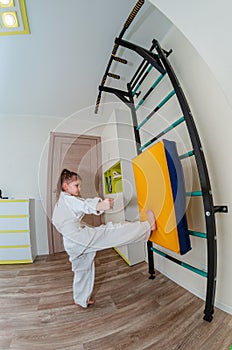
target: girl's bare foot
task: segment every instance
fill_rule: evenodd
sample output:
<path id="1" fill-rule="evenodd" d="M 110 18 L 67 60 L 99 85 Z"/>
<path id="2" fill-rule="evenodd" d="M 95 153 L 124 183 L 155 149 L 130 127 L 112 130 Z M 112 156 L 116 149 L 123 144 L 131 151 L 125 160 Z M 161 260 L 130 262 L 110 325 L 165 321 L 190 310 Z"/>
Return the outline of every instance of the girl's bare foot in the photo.
<path id="1" fill-rule="evenodd" d="M 91 298 L 88 302 L 87 308 L 89 306 L 91 306 L 95 304 L 95 301 L 92 299 Z M 85 309 L 87 307 L 84 307 L 77 303 L 74 304 L 80 307 Z"/>
<path id="2" fill-rule="evenodd" d="M 154 212 L 150 209 L 146 211 L 147 217 L 147 219 L 151 227 L 151 231 L 155 230 L 156 228 L 156 221 L 154 213 Z"/>

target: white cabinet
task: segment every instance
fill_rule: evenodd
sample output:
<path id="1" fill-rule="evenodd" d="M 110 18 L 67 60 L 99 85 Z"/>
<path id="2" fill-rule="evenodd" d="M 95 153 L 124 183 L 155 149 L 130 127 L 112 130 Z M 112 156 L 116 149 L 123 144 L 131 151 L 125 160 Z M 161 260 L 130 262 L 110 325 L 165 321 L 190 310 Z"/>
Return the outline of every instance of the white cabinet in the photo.
<path id="1" fill-rule="evenodd" d="M 108 124 L 102 136 L 102 142 L 103 172 L 114 174 L 114 171 L 118 172 L 118 164 L 120 161 L 121 168 L 123 192 L 113 193 L 120 190 L 120 187 L 118 183 L 119 179 L 115 178 L 116 182 L 114 187 L 112 181 L 112 194 L 105 190 L 105 176 L 104 179 L 104 197 L 113 197 L 115 204 L 113 210 L 107 211 L 105 214 L 105 222 L 117 222 L 126 220 L 131 221 L 139 220 L 140 217 L 138 207 L 132 164 L 132 159 L 137 155 L 136 146 L 134 139 L 134 129 L 132 123 L 132 119 L 129 110 L 115 109 L 112 116 L 113 122 Z M 146 260 L 146 242 L 139 242 L 114 248 L 118 253 L 130 266 Z M 109 178 L 107 184 L 111 189 Z M 111 179 L 113 182 L 113 177 Z"/>
<path id="2" fill-rule="evenodd" d="M 133 176 L 133 172 L 131 163 L 121 159 L 122 181 L 123 192 L 108 194 L 106 192 L 105 197 L 114 198 L 114 208 L 110 210 L 105 213 L 105 218 L 106 222 L 112 222 L 116 223 L 122 221 L 132 221 L 139 220 L 139 214 Z M 146 243 L 142 242 L 136 242 L 138 243 L 133 243 L 114 248 L 119 255 L 126 261 L 129 266 L 131 266 L 140 262 L 145 261 L 146 251 Z M 127 180 L 129 175 L 129 181 Z"/>
<path id="3" fill-rule="evenodd" d="M 35 235 L 34 212 L 34 199 L 0 199 L 0 264 L 32 263 L 36 254 L 36 240 Z"/>

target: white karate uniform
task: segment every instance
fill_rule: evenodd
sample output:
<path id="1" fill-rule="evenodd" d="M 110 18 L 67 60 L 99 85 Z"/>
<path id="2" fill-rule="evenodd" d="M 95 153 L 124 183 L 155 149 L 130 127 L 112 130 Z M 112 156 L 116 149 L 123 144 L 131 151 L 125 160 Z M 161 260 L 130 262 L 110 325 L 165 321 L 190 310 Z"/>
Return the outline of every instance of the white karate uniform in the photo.
<path id="1" fill-rule="evenodd" d="M 109 223 L 95 227 L 90 227 L 81 223 L 82 217 L 86 214 L 92 214 L 99 215 L 103 213 L 96 210 L 97 203 L 103 199 L 97 197 L 90 199 L 84 199 L 74 196 L 62 191 L 60 195 L 59 199 L 54 208 L 52 222 L 56 228 L 63 236 L 64 247 L 69 256 L 70 261 L 72 264 L 72 271 L 74 272 L 73 287 L 73 294 L 74 302 L 84 307 L 88 307 L 88 302 L 92 294 L 94 283 L 94 258 L 97 251 L 113 247 L 141 241 L 147 241 L 150 235 L 150 225 L 147 220 L 143 222 L 135 221 L 137 222 Z"/>

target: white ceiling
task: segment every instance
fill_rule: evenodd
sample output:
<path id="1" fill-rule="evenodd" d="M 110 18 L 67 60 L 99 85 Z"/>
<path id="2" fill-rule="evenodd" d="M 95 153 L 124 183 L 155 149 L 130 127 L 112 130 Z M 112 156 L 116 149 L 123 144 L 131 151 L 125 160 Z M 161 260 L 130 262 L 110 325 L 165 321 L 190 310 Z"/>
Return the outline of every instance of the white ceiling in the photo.
<path id="1" fill-rule="evenodd" d="M 17 115 L 46 116 L 65 117 L 81 109 L 95 104 L 99 85 L 103 75 L 113 47 L 115 38 L 120 32 L 130 12 L 136 4 L 136 0 L 65 0 L 27 0 L 26 2 L 31 35 L 0 36 L 0 74 L 1 78 L 0 91 L 0 116 Z M 153 38 L 161 39 L 173 24 L 152 5 L 147 0 L 127 32 L 124 38 L 145 47 L 150 47 Z M 114 82 L 115 87 L 119 88 L 123 86 L 129 81 L 141 59 L 131 52 L 120 50 L 117 54 L 129 59 L 129 64 L 122 67 L 122 64 L 114 63 L 111 71 L 122 76 L 121 82 Z M 106 86 L 111 82 L 108 78 Z M 116 99 L 112 95 L 110 99 Z"/>

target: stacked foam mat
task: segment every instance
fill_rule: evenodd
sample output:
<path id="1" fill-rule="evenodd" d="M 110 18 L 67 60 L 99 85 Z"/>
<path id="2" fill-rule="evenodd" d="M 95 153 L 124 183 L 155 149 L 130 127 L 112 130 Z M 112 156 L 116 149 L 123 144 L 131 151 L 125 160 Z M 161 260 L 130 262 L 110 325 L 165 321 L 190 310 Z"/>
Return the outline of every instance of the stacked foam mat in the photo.
<path id="1" fill-rule="evenodd" d="M 182 166 L 177 151 L 176 144 L 174 141 L 162 140 L 143 152 L 132 160 L 140 215 L 142 221 L 146 219 L 146 210 L 151 209 L 155 212 L 157 227 L 151 234 L 150 241 L 175 252 L 181 254 L 187 253 L 191 248 L 186 217 L 186 193 Z"/>

